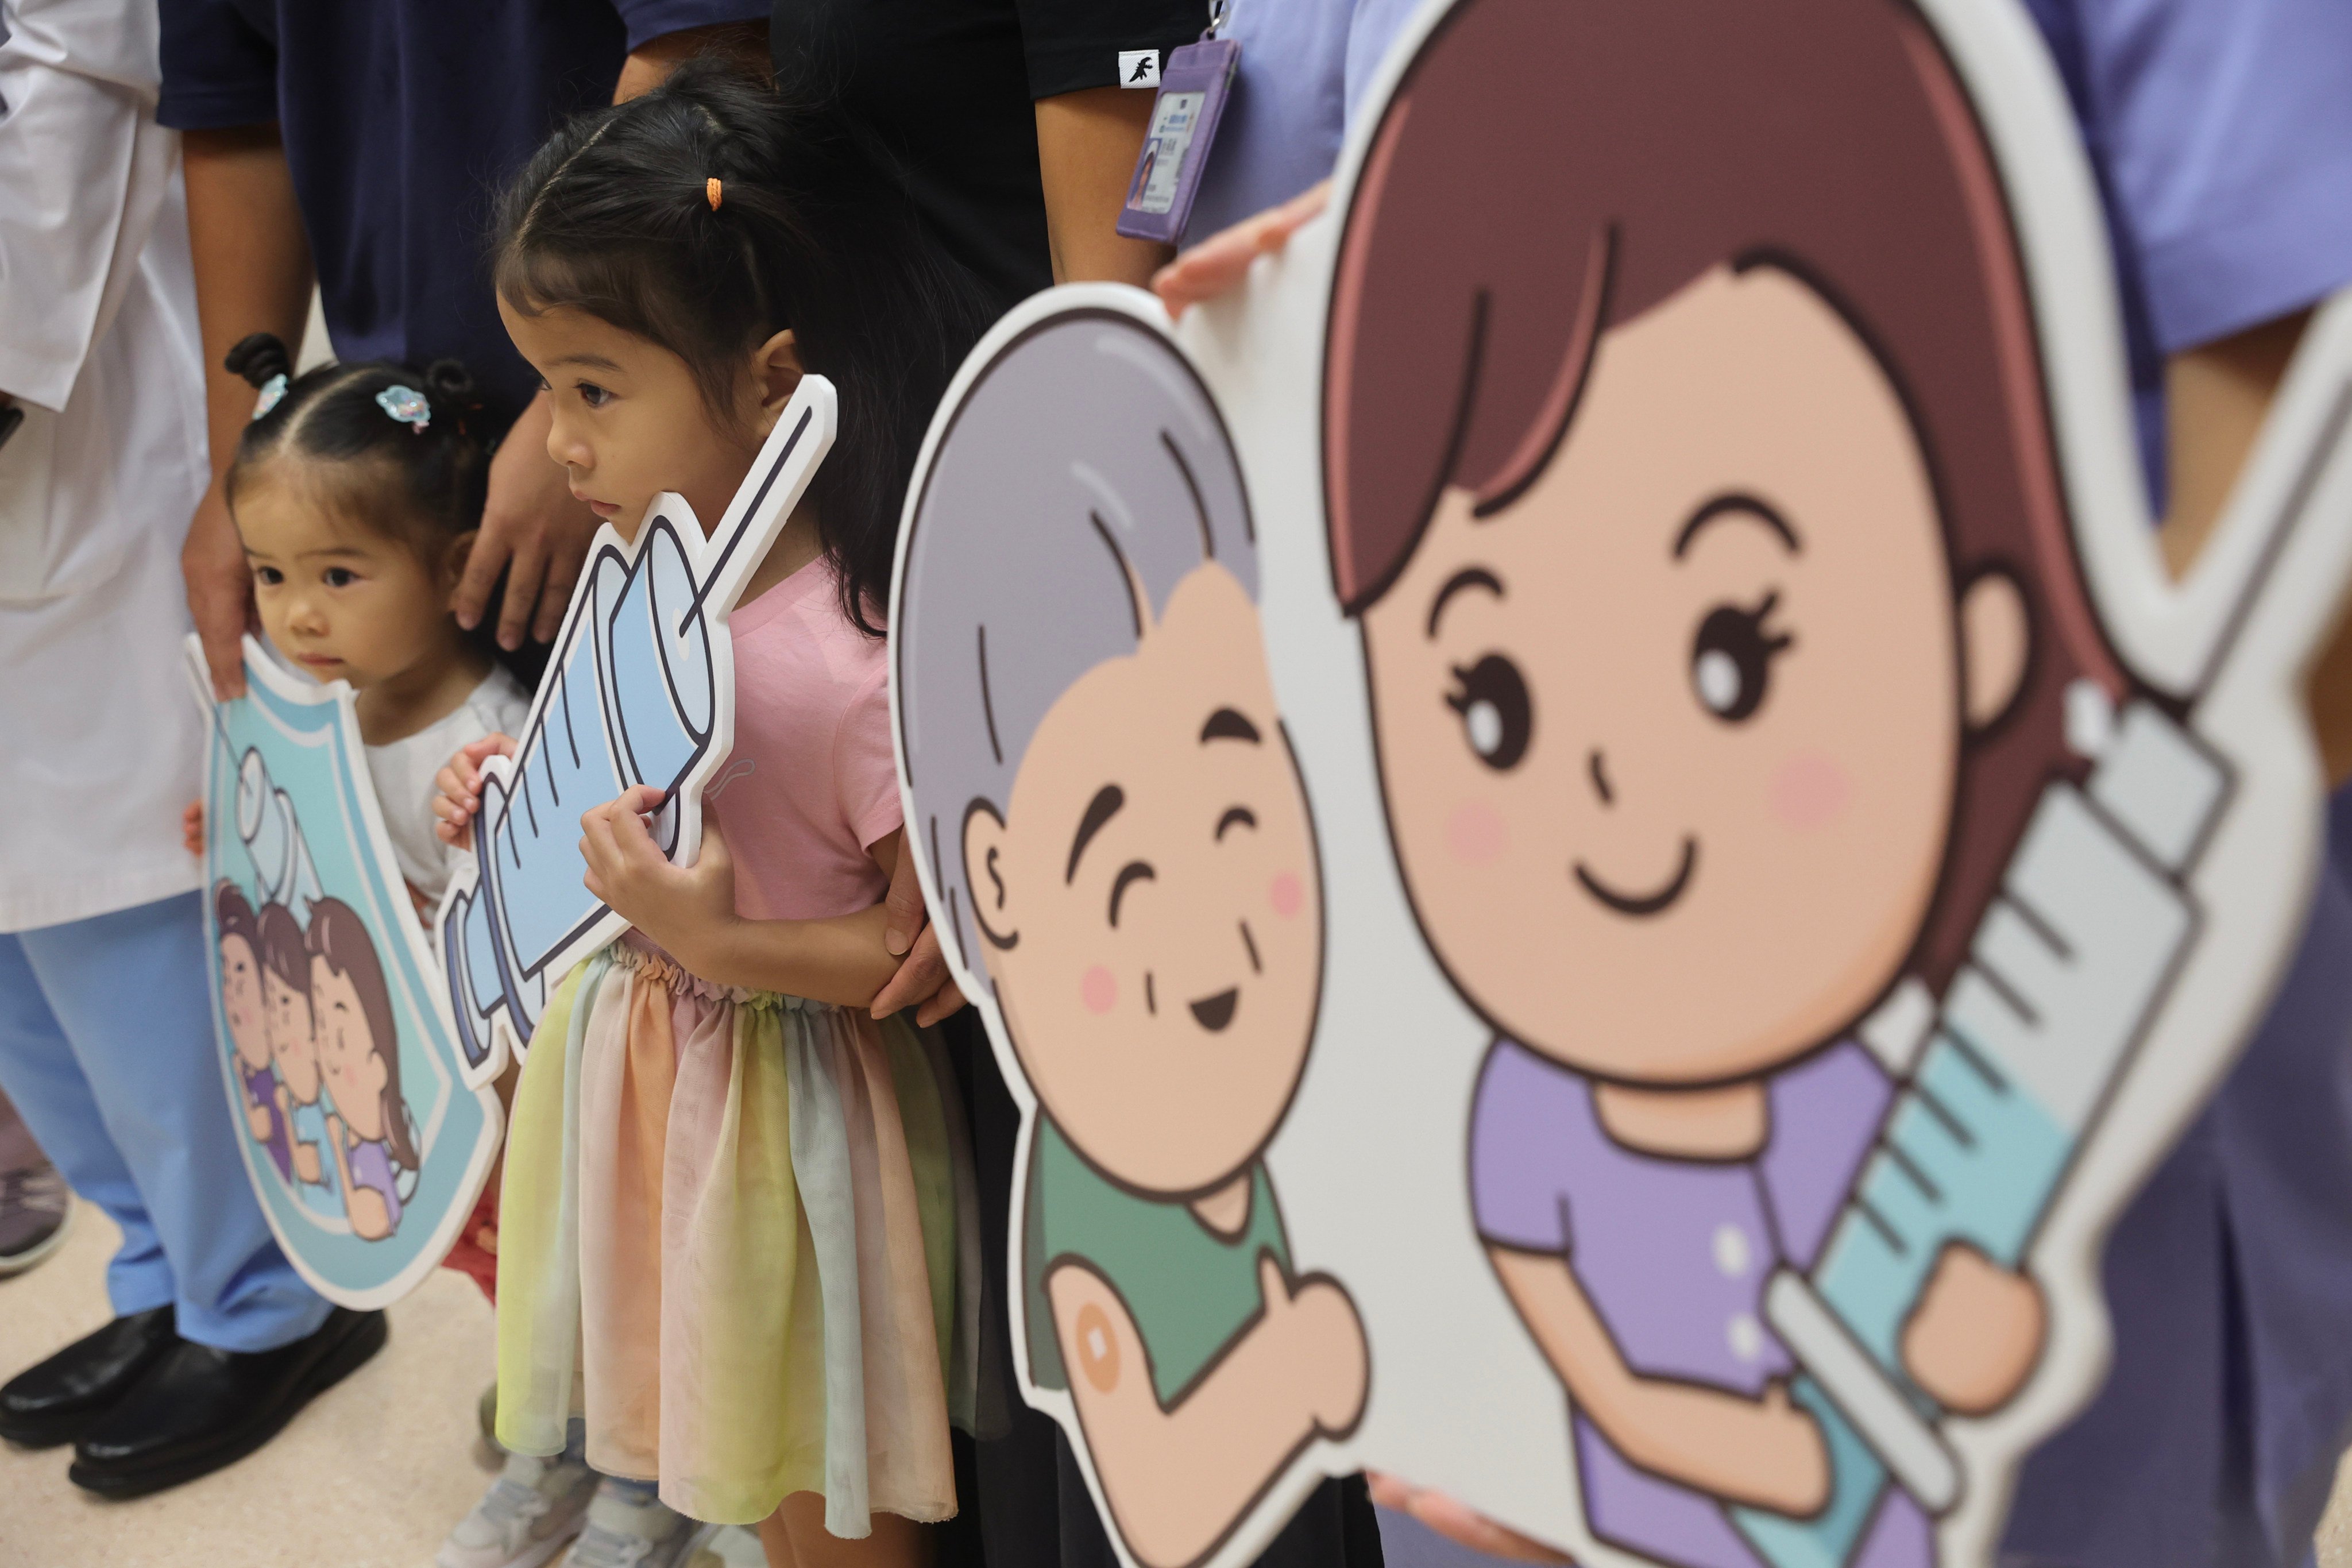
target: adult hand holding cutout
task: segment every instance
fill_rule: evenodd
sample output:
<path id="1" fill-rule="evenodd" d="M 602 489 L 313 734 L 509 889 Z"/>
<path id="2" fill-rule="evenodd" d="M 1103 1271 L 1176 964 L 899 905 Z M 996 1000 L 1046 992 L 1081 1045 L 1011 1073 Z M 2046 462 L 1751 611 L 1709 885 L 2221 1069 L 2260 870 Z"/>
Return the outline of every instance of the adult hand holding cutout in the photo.
<path id="1" fill-rule="evenodd" d="M 1377 1505 L 1411 1516 L 1437 1534 L 1467 1547 L 1507 1561 L 1555 1564 L 1571 1563 L 1574 1559 L 1509 1530 L 1443 1492 L 1416 1487 L 1385 1472 L 1367 1471 L 1371 1499 Z"/>
<path id="2" fill-rule="evenodd" d="M 193 517 L 183 545 L 182 566 L 191 618 L 198 634 L 215 700 L 225 701 L 245 695 L 242 637 L 256 626 L 250 569 L 226 501 L 221 480 L 217 477 L 205 491 Z"/>
<path id="3" fill-rule="evenodd" d="M 1150 286 L 1174 319 L 1189 307 L 1219 297 L 1241 284 L 1257 257 L 1280 253 L 1297 230 L 1326 210 L 1330 192 L 1328 178 L 1286 203 L 1235 224 L 1187 248 L 1153 276 Z"/>
<path id="4" fill-rule="evenodd" d="M 914 1005 L 918 1027 L 927 1027 L 963 1007 L 966 1000 L 949 974 L 937 931 L 930 926 L 912 857 L 901 850 L 893 869 L 886 904 L 885 945 L 892 955 L 904 958 L 900 967 L 875 998 L 870 1010 L 876 1020 L 884 1018 Z"/>

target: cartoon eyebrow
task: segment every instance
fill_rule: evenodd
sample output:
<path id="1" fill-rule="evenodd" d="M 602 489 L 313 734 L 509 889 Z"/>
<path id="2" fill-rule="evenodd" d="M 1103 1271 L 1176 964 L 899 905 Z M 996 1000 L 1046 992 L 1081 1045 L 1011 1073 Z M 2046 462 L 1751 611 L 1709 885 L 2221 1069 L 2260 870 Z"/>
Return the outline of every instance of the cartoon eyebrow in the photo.
<path id="1" fill-rule="evenodd" d="M 1214 841 L 1221 841 L 1228 828 L 1236 825 L 1246 826 L 1254 829 L 1258 826 L 1255 815 L 1247 807 L 1236 805 L 1227 809 L 1220 818 L 1213 837 Z"/>
<path id="2" fill-rule="evenodd" d="M 1496 576 L 1486 568 L 1474 566 L 1459 571 L 1440 589 L 1432 605 L 1427 619 L 1425 636 L 1434 638 L 1442 613 L 1452 597 L 1459 592 L 1475 587 L 1485 589 L 1499 599 L 1505 596 L 1505 589 Z"/>
<path id="3" fill-rule="evenodd" d="M 1244 741 L 1253 744 L 1261 743 L 1260 732 L 1250 720 L 1237 710 L 1228 707 L 1216 710 L 1205 722 L 1199 736 L 1200 743 L 1205 744 L 1213 740 L 1229 739 Z"/>
<path id="4" fill-rule="evenodd" d="M 1734 516 L 1744 517 L 1762 524 L 1777 534 L 1790 553 L 1800 553 L 1802 546 L 1791 527 L 1775 508 L 1754 495 L 1734 491 L 1717 496 L 1699 507 L 1681 528 L 1671 552 L 1673 558 L 1681 559 L 1698 532 L 1717 519 Z"/>
<path id="5" fill-rule="evenodd" d="M 1124 805 L 1123 792 L 1117 784 L 1106 784 L 1097 791 L 1089 803 L 1076 831 L 1066 873 L 1066 886 L 1074 880 L 1076 868 L 1084 850 L 1092 838 Z"/>

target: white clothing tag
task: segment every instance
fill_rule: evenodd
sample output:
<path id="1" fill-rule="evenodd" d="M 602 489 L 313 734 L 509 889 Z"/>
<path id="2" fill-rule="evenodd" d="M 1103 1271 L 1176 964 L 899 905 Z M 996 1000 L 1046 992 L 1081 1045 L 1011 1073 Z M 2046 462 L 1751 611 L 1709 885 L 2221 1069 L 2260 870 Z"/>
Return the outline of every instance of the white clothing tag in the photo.
<path id="1" fill-rule="evenodd" d="M 1119 86 L 1129 89 L 1158 89 L 1160 78 L 1160 53 L 1158 49 L 1121 50 L 1118 55 Z"/>

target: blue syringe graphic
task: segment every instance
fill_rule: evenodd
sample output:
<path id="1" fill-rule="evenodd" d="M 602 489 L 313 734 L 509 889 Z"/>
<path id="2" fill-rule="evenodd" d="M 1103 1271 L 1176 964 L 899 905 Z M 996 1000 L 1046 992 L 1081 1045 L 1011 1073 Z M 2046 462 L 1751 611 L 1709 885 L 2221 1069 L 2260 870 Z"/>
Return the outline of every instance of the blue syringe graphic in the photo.
<path id="1" fill-rule="evenodd" d="M 607 528 L 598 534 L 514 754 L 484 769 L 477 828 L 476 876 L 454 879 L 436 923 L 462 1049 L 470 1069 L 483 1071 L 496 1052 L 494 1028 L 503 1027 L 517 1050 L 528 1044 L 551 984 L 576 960 L 617 936 L 626 924 L 585 888 L 578 844 L 582 814 L 639 785 L 654 785 L 667 797 L 654 823 L 654 838 L 673 860 L 690 861 L 698 846 L 698 786 L 732 746 L 732 661 L 723 622 L 832 443 L 835 394 L 824 377 L 804 376 L 719 525 L 707 541 L 680 497 L 657 497 L 632 542 Z"/>
<path id="2" fill-rule="evenodd" d="M 298 815 L 287 793 L 276 785 L 258 749 L 247 748 L 240 761 L 236 790 L 236 828 L 257 876 L 256 906 L 279 903 L 307 921 L 310 906 L 323 897 L 323 890 L 299 828 Z"/>
<path id="3" fill-rule="evenodd" d="M 1902 1486 L 1932 1515 L 1951 1509 L 1962 1490 L 1962 1468 L 1937 1426 L 1943 1414 L 1906 1373 L 1900 1352 L 1901 1333 L 1948 1243 L 1970 1245 L 2004 1268 L 2019 1268 L 2133 1055 L 2152 1026 L 2200 938 L 2200 910 L 2189 880 L 2227 812 L 2237 782 L 2228 761 L 2200 734 L 2193 702 L 2178 720 L 2144 697 L 2110 715 L 2104 692 L 2083 683 L 2068 697 L 2099 742 L 2086 780 L 2048 784 L 1939 1010 L 1915 981 L 1865 1026 L 1864 1038 L 1906 1080 L 1809 1276 L 1783 1269 L 1767 1286 L 1766 1315 L 1801 1368 L 1790 1392 L 1820 1423 L 1833 1479 L 1827 1505 L 1807 1520 L 1742 1506 L 1728 1510 L 1737 1528 L 1772 1568 L 1844 1568 L 1890 1484 Z M 2341 387 L 2195 690 L 2208 690 L 2352 423 L 2352 386 Z"/>

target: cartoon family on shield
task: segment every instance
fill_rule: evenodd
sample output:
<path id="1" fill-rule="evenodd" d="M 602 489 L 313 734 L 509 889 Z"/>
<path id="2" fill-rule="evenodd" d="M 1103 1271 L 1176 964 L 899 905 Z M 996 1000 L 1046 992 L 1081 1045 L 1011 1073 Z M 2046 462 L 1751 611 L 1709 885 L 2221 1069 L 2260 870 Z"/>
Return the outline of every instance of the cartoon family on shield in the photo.
<path id="1" fill-rule="evenodd" d="M 1332 594 L 1359 631 L 1390 849 L 1428 951 L 1494 1037 L 1471 1097 L 1464 1209 L 1508 1303 L 1563 1389 L 1584 1516 L 1594 1538 L 1664 1564 L 1886 1568 L 1938 1562 L 1934 1522 L 1966 1489 L 1937 1424 L 2008 1405 L 2042 1357 L 2048 1306 L 2022 1260 L 2198 927 L 2188 879 L 2231 790 L 2231 766 L 2195 732 L 2194 693 L 2153 701 L 2115 654 L 2084 584 L 2018 234 L 1978 110 L 1935 30 L 1904 0 L 1745 0 L 1706 7 L 1461 0 L 1429 35 L 1383 108 L 1342 220 L 1321 368 L 1323 500 Z M 1314 1039 L 1324 958 L 1318 840 L 1265 658 L 1254 517 L 1217 403 L 1167 334 L 1131 313 L 1068 306 L 992 341 L 936 424 L 902 563 L 896 658 L 906 779 L 948 945 L 982 993 L 1030 1099 L 1019 1248 L 1029 1386 L 1060 1394 L 1126 1552 L 1153 1568 L 1206 1561 L 1311 1443 L 1347 1436 L 1366 1408 L 1372 1362 L 1349 1287 L 1295 1260 L 1265 1162 Z"/>
<path id="2" fill-rule="evenodd" d="M 290 800 L 270 784 L 257 752 L 251 752 L 240 772 L 240 817 L 258 817 L 278 831 L 247 836 L 259 874 L 280 871 L 259 905 L 232 879 L 219 879 L 212 892 L 222 1009 L 235 1049 L 235 1074 L 248 1133 L 307 1215 L 372 1242 L 394 1234 L 421 1167 L 414 1122 L 401 1091 L 397 1032 L 388 983 L 373 941 L 361 915 L 344 900 L 320 893 Z"/>

